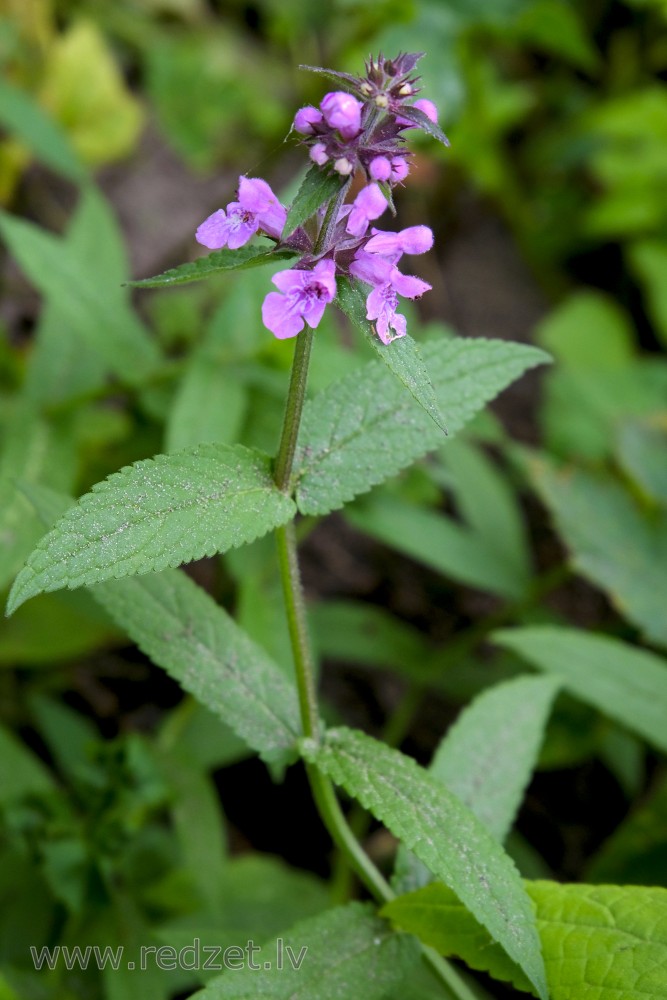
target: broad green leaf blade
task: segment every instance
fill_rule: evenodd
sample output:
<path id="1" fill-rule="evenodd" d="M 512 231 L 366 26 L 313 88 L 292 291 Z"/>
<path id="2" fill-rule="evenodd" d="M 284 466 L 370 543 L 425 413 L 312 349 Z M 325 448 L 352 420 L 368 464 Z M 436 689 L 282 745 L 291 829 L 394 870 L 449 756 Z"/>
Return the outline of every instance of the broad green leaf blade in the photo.
<path id="1" fill-rule="evenodd" d="M 171 452 L 205 443 L 216 443 L 231 444 L 238 440 L 247 402 L 247 391 L 242 382 L 227 371 L 223 365 L 203 353 L 196 353 L 190 359 L 169 411 L 166 430 L 166 450 Z"/>
<path id="2" fill-rule="evenodd" d="M 663 507 L 667 507 L 667 432 L 656 422 L 629 421 L 622 424 L 618 432 L 618 441 L 617 450 L 619 461 L 624 469 L 647 494 Z"/>
<path id="3" fill-rule="evenodd" d="M 339 278 L 336 302 L 354 325 L 362 332 L 367 340 L 389 368 L 440 429 L 443 433 L 447 433 L 429 374 L 424 364 L 419 347 L 409 334 L 387 345 L 383 344 L 366 318 L 366 309 L 364 297 L 358 282 Z"/>
<path id="4" fill-rule="evenodd" d="M 314 164 L 307 173 L 289 210 L 281 238 L 285 240 L 299 227 L 315 214 L 320 207 L 333 198 L 347 181 L 343 180 L 339 174 L 327 172 Z"/>
<path id="5" fill-rule="evenodd" d="M 251 747 L 263 755 L 291 748 L 301 730 L 296 692 L 279 667 L 240 629 L 223 609 L 185 574 L 175 569 L 161 573 L 100 584 L 92 592 L 113 619 L 152 661 L 167 671 L 180 685 L 225 722 Z"/>
<path id="6" fill-rule="evenodd" d="M 418 458 L 443 444 L 443 434 L 432 420 L 381 362 L 371 363 L 330 385 L 305 405 L 295 461 L 297 502 L 302 513 L 323 514 L 337 508 L 408 466 Z M 451 439 L 484 405 L 526 370 L 548 360 L 548 356 L 536 348 L 501 341 L 461 339 L 457 338 L 428 343 L 423 346 L 423 353 Z"/>
<path id="7" fill-rule="evenodd" d="M 184 865 L 211 913 L 222 912 L 222 885 L 228 861 L 226 853 L 226 832 L 220 805 L 220 799 L 213 780 L 179 747 L 171 752 L 160 749 L 158 763 L 166 781 L 174 792 L 171 808 L 175 832 L 178 839 Z"/>
<path id="8" fill-rule="evenodd" d="M 526 589 L 531 575 L 531 558 L 524 517 L 515 492 L 510 486 L 507 478 L 483 451 L 461 440 L 445 445 L 439 456 L 452 479 L 456 509 L 468 525 L 500 561 L 504 562 L 520 588 Z"/>
<path id="9" fill-rule="evenodd" d="M 278 938 L 263 945 L 258 969 L 245 968 L 229 972 L 213 981 L 193 998 L 197 1000 L 256 1000 L 260 997 L 272 1000 L 358 1000 L 361 989 L 365 1000 L 383 1000 L 392 990 L 396 990 L 418 961 L 419 952 L 414 938 L 392 932 L 386 922 L 376 917 L 369 905 L 351 903 L 297 924 Z"/>
<path id="10" fill-rule="evenodd" d="M 323 743 L 318 746 L 313 740 L 302 740 L 303 756 L 354 796 L 379 819 L 440 879 L 450 886 L 464 905 L 524 971 L 543 999 L 547 998 L 543 964 L 531 906 L 513 862 L 472 813 L 453 795 L 413 760 L 358 731 L 341 728 L 328 731 Z"/>
<path id="11" fill-rule="evenodd" d="M 266 244 L 259 246 L 252 244 L 235 250 L 223 249 L 215 251 L 193 262 L 185 263 L 153 277 L 131 281 L 127 283 L 130 287 L 147 288 L 156 288 L 171 287 L 207 278 L 228 271 L 260 266 L 289 260 L 299 255 L 294 251 L 283 249 L 268 249 Z"/>
<path id="12" fill-rule="evenodd" d="M 551 626 L 534 626 L 525 628 L 503 629 L 492 634 L 494 642 L 515 652 L 539 669 L 559 678 L 567 691 L 641 736 L 658 749 L 667 752 L 667 660 L 618 640 L 573 629 Z"/>
<path id="13" fill-rule="evenodd" d="M 428 664 L 432 651 L 419 630 L 396 618 L 378 606 L 360 602 L 346 601 L 329 601 L 316 604 L 309 608 L 308 615 L 315 644 L 320 655 L 353 663 L 360 663 L 391 668 L 411 680 L 431 679 L 432 673 Z"/>
<path id="14" fill-rule="evenodd" d="M 97 193 L 90 189 L 82 195 L 84 201 L 97 206 L 96 216 L 103 228 L 88 234 L 88 240 L 77 237 L 61 239 L 33 224 L 5 213 L 0 213 L 0 232 L 24 272 L 51 305 L 55 305 L 64 324 L 70 327 L 87 350 L 99 355 L 119 379 L 131 384 L 139 383 L 155 370 L 161 361 L 160 351 L 130 306 L 127 291 L 120 286 L 117 261 L 109 268 L 98 266 L 98 252 L 93 237 L 104 246 L 106 241 L 117 241 L 117 226 L 108 207 Z M 107 262 L 109 255 L 101 249 L 102 260 Z"/>
<path id="15" fill-rule="evenodd" d="M 105 388 L 112 365 L 108 355 L 109 346 L 113 348 L 117 367 L 122 362 L 116 341 L 91 344 L 94 332 L 71 323 L 71 307 L 68 303 L 69 296 L 79 292 L 63 287 L 58 293 L 48 294 L 41 311 L 25 382 L 25 394 L 43 406 L 55 406 L 74 397 L 93 398 Z M 126 296 L 120 287 L 128 274 L 128 262 L 122 235 L 108 203 L 94 187 L 86 186 L 82 192 L 64 238 L 63 253 L 75 262 L 79 283 L 84 282 L 95 288 L 100 300 L 96 308 L 103 309 L 104 296 L 108 296 L 108 309 L 114 311 L 120 308 L 120 319 L 124 322 L 128 314 Z M 139 334 L 135 317 L 130 313 L 130 328 L 136 335 L 145 337 L 145 332 Z"/>
<path id="16" fill-rule="evenodd" d="M 79 500 L 40 542 L 14 583 L 8 603 L 8 614 L 34 594 L 66 587 L 71 589 L 121 577 L 157 571 L 220 552 L 245 543 L 288 521 L 294 514 L 294 503 L 274 486 L 268 457 L 240 446 L 203 445 L 191 450 L 140 461 L 112 475 Z"/>
<path id="17" fill-rule="evenodd" d="M 667 513 L 654 517 L 649 516 L 629 493 L 613 480 L 592 476 L 580 470 L 557 471 L 542 463 L 533 463 L 533 474 L 542 498 L 553 514 L 557 528 L 571 552 L 574 565 L 586 577 L 609 594 L 620 613 L 641 627 L 649 639 L 667 646 L 667 616 L 665 612 L 665 595 L 667 591 Z"/>
<path id="18" fill-rule="evenodd" d="M 551 1000 L 662 1000 L 667 994 L 667 889 L 627 886 L 563 885 L 548 881 L 526 882 L 526 890 L 535 905 Z M 489 972 L 494 978 L 512 982 L 519 990 L 530 991 L 530 984 L 470 916 L 445 886 L 433 884 L 412 894 L 398 898 L 385 906 L 382 912 L 399 927 L 415 934 L 445 955 L 461 957 L 473 968 Z"/>
<path id="19" fill-rule="evenodd" d="M 510 830 L 536 763 L 552 704 L 560 685 L 557 678 L 523 677 L 495 686 L 477 697 L 459 716 L 442 741 L 429 768 L 429 773 L 456 795 L 501 843 Z"/>
<path id="20" fill-rule="evenodd" d="M 15 408 L 4 428 L 3 448 L 0 458 L 0 549 L 2 556 L 0 563 L 0 588 L 4 588 L 16 574 L 43 533 L 43 528 L 20 487 L 39 483 L 62 489 L 70 489 L 76 473 L 75 441 L 68 426 L 60 428 L 43 420 L 28 401 L 17 399 Z"/>
<path id="21" fill-rule="evenodd" d="M 431 136 L 435 138 L 445 146 L 449 146 L 450 143 L 447 137 L 438 124 L 434 122 L 422 111 L 414 106 L 405 105 L 400 108 L 400 116 L 408 120 Z"/>
<path id="22" fill-rule="evenodd" d="M 80 183 L 86 179 L 86 171 L 69 142 L 67 135 L 53 119 L 27 94 L 0 77 L 0 124 L 28 146 L 33 154 L 45 164 L 72 181 Z"/>
<path id="23" fill-rule="evenodd" d="M 479 695 L 461 714 L 442 740 L 427 771 L 460 800 L 499 842 L 503 842 L 509 833 L 537 760 L 550 710 L 560 682 L 552 678 L 518 678 L 495 686 Z M 427 869 L 401 845 L 397 857 L 392 884 L 396 892 L 405 892 L 426 885 L 432 880 Z"/>
<path id="24" fill-rule="evenodd" d="M 41 761 L 8 730 L 0 726 L 0 803 L 5 803 L 24 796 L 49 792 L 54 788 L 54 783 L 47 769 Z"/>
<path id="25" fill-rule="evenodd" d="M 390 495 L 377 494 L 346 510 L 346 519 L 358 529 L 442 574 L 474 587 L 514 600 L 525 596 L 526 581 L 518 577 L 486 542 L 472 531 L 446 515 Z"/>

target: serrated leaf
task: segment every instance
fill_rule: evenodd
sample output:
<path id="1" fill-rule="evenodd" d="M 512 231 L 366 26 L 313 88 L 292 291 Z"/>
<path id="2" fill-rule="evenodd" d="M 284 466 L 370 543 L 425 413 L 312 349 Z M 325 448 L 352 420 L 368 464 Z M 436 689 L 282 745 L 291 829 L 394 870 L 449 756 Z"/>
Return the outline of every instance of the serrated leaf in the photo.
<path id="1" fill-rule="evenodd" d="M 372 325 L 366 318 L 366 307 L 363 294 L 357 282 L 341 278 L 338 282 L 336 302 L 350 320 L 363 334 L 372 347 L 444 434 L 447 433 L 431 381 L 423 361 L 418 345 L 408 334 L 388 344 L 383 344 L 375 332 Z"/>
<path id="2" fill-rule="evenodd" d="M 338 507 L 393 475 L 445 441 L 441 430 L 382 363 L 372 362 L 329 386 L 305 405 L 295 461 L 296 497 L 302 513 L 323 514 Z M 548 356 L 535 348 L 501 341 L 445 338 L 423 345 L 424 358 L 451 438 L 491 399 L 529 368 L 548 361 Z"/>
<path id="3" fill-rule="evenodd" d="M 187 262 L 153 277 L 127 282 L 128 286 L 140 288 L 152 288 L 171 287 L 207 278 L 227 271 L 251 268 L 293 259 L 297 254 L 294 250 L 282 249 L 267 249 L 266 245 L 250 244 L 235 250 L 223 249 L 214 251 L 208 255 L 193 262 Z"/>
<path id="4" fill-rule="evenodd" d="M 559 532 L 570 550 L 574 566 L 586 577 L 608 594 L 622 615 L 639 625 L 650 640 L 667 646 L 667 619 L 664 596 L 667 591 L 667 512 L 653 516 L 643 509 L 631 494 L 610 478 L 595 477 L 579 469 L 555 470 L 544 463 L 535 462 L 532 467 L 533 476 L 541 496 L 553 515 Z"/>
<path id="5" fill-rule="evenodd" d="M 112 618 L 153 662 L 167 671 L 180 685 L 225 722 L 250 746 L 264 756 L 291 748 L 301 731 L 296 692 L 281 669 L 234 622 L 231 617 L 185 574 L 176 569 L 160 573 L 97 585 L 92 592 Z"/>
<path id="6" fill-rule="evenodd" d="M 539 669 L 559 678 L 566 690 L 641 736 L 663 752 L 667 750 L 667 660 L 647 651 L 636 648 L 619 640 L 574 629 L 552 626 L 534 626 L 522 628 L 503 629 L 493 633 L 493 642 L 515 652 Z"/>
<path id="7" fill-rule="evenodd" d="M 413 760 L 358 731 L 341 728 L 328 731 L 321 745 L 306 739 L 301 743 L 303 756 L 356 798 L 391 830 L 439 878 L 451 887 L 464 905 L 523 970 L 544 1000 L 547 994 L 539 942 L 530 904 L 513 862 L 472 813 L 453 795 Z"/>
<path id="8" fill-rule="evenodd" d="M 351 903 L 299 923 L 262 947 L 260 969 L 245 967 L 237 971 L 232 971 L 214 980 L 192 998 L 198 1000 L 255 1000 L 259 997 L 274 1000 L 358 1000 L 361 983 L 365 1000 L 383 1000 L 391 990 L 397 988 L 415 965 L 419 954 L 414 938 L 392 932 L 386 922 L 375 916 L 370 905 Z M 278 953 L 282 946 L 282 965 L 278 966 Z"/>
<path id="9" fill-rule="evenodd" d="M 4 79 L 0 79 L 0 121 L 4 128 L 25 143 L 36 157 L 48 166 L 75 182 L 82 182 L 86 177 L 86 171 L 73 149 L 66 134 L 52 118 L 27 94 Z"/>
<path id="10" fill-rule="evenodd" d="M 437 123 L 432 121 L 421 109 L 407 105 L 402 105 L 399 113 L 400 117 L 408 120 L 431 136 L 435 138 L 447 147 L 450 146 L 450 141 Z"/>
<path id="11" fill-rule="evenodd" d="M 157 571 L 241 545 L 290 520 L 295 510 L 292 500 L 279 491 L 272 480 L 269 457 L 239 446 L 204 445 L 185 451 L 141 461 L 112 475 L 79 500 L 40 542 L 14 583 L 8 603 L 8 614 L 34 594 L 66 587 L 71 589 L 129 575 Z"/>
<path id="12" fill-rule="evenodd" d="M 31 223 L 4 213 L 0 213 L 0 231 L 24 272 L 51 304 L 55 304 L 64 324 L 70 326 L 87 349 L 102 357 L 108 368 L 129 385 L 140 382 L 156 369 L 161 359 L 160 352 L 129 304 L 126 291 L 119 286 L 116 266 L 109 274 L 95 266 L 95 254 L 85 253 L 86 241 L 61 239 Z M 103 233 L 97 232 L 97 240 L 113 239 L 106 230 L 116 228 L 107 208 L 105 212 L 108 224 Z M 100 197 L 88 194 L 84 197 Z"/>
<path id="13" fill-rule="evenodd" d="M 563 885 L 553 882 L 526 882 L 526 890 L 535 905 L 551 1000 L 616 1000 L 642 997 L 646 1000 L 663 1000 L 667 990 L 667 890 L 660 888 L 613 886 Z M 470 916 L 445 886 L 434 884 L 412 894 L 398 898 L 385 906 L 382 912 L 400 928 L 414 933 L 447 956 L 460 956 L 473 968 L 489 972 L 494 978 L 512 982 L 519 990 L 530 991 L 529 983 L 479 926 L 475 927 Z"/>
<path id="14" fill-rule="evenodd" d="M 557 678 L 523 678 L 496 685 L 479 695 L 459 716 L 438 746 L 427 772 L 455 795 L 482 823 L 500 843 L 505 840 L 512 826 L 537 760 L 550 710 L 559 686 Z M 392 885 L 397 892 L 406 892 L 431 882 L 430 872 L 401 846 L 397 858 Z"/>
<path id="15" fill-rule="evenodd" d="M 313 216 L 320 207 L 335 197 L 347 180 L 343 180 L 339 174 L 329 172 L 313 164 L 308 171 L 289 210 L 281 238 L 285 240 L 300 226 Z"/>
<path id="16" fill-rule="evenodd" d="M 493 687 L 479 695 L 459 716 L 442 741 L 428 771 L 459 798 L 501 843 L 512 826 L 526 787 L 536 764 L 550 710 L 560 684 L 557 678 L 522 677 Z"/>

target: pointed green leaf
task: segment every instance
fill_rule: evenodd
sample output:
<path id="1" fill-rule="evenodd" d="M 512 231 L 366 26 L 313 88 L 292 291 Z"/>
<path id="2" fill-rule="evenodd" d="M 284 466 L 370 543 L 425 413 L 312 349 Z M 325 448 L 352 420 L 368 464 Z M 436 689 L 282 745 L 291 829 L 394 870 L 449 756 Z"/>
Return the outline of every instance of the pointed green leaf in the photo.
<path id="1" fill-rule="evenodd" d="M 89 239 L 61 239 L 32 223 L 0 212 L 0 232 L 25 273 L 48 301 L 57 305 L 59 317 L 73 330 L 87 349 L 100 356 L 119 378 L 131 384 L 139 382 L 156 369 L 161 360 L 160 351 L 130 306 L 127 291 L 120 286 L 117 262 L 108 270 L 97 265 L 98 253 L 93 235 L 101 245 L 117 239 L 117 227 L 108 206 L 92 189 L 84 193 L 83 198 L 105 206 L 95 213 L 103 228 L 89 234 Z M 102 259 L 107 260 L 107 254 L 101 250 Z"/>
<path id="2" fill-rule="evenodd" d="M 618 640 L 574 629 L 552 626 L 534 626 L 525 628 L 503 629 L 492 634 L 494 642 L 517 653 L 539 669 L 558 677 L 569 692 L 643 737 L 660 750 L 667 751 L 667 660 Z"/>
<path id="3" fill-rule="evenodd" d="M 340 278 L 338 282 L 338 291 L 336 302 L 350 320 L 363 334 L 372 347 L 444 434 L 447 433 L 429 374 L 424 364 L 419 347 L 413 339 L 408 335 L 395 340 L 389 344 L 383 344 L 375 332 L 372 325 L 366 318 L 366 309 L 364 296 L 358 282 Z"/>
<path id="4" fill-rule="evenodd" d="M 547 881 L 526 882 L 526 889 L 535 906 L 551 1000 L 662 1000 L 667 993 L 667 889 L 621 886 L 563 885 Z M 472 918 L 444 885 L 433 884 L 417 892 L 398 898 L 385 906 L 382 912 L 400 928 L 413 933 L 445 955 L 462 957 L 472 968 L 489 972 L 494 978 L 511 982 L 520 990 L 533 992 L 527 980 Z"/>
<path id="5" fill-rule="evenodd" d="M 192 1000 L 253 1000 L 259 997 L 274 1000 L 357 1000 L 362 990 L 364 1000 L 383 1000 L 400 985 L 417 963 L 419 953 L 414 938 L 392 932 L 388 924 L 375 916 L 370 905 L 350 903 L 299 923 L 272 941 L 265 943 L 257 954 L 259 969 L 248 967 L 230 971 L 209 983 L 205 989 L 194 996 Z"/>
<path id="6" fill-rule="evenodd" d="M 559 679 L 550 677 L 521 677 L 493 687 L 479 695 L 459 716 L 442 741 L 428 771 L 459 798 L 499 841 L 503 841 L 509 832 L 536 763 L 552 704 L 559 687 Z"/>
<path id="7" fill-rule="evenodd" d="M 658 424 L 659 417 L 653 422 L 626 421 L 619 427 L 617 451 L 620 463 L 629 476 L 652 498 L 663 507 L 667 507 L 667 431 Z"/>
<path id="8" fill-rule="evenodd" d="M 437 123 L 432 121 L 421 109 L 407 105 L 403 105 L 400 110 L 400 117 L 408 120 L 431 136 L 435 138 L 446 146 L 450 146 L 449 140 Z"/>
<path id="9" fill-rule="evenodd" d="M 522 590 L 528 585 L 531 575 L 531 555 L 525 519 L 516 491 L 510 484 L 507 477 L 482 449 L 462 440 L 457 440 L 443 448 L 438 456 L 450 481 L 446 483 L 444 477 L 439 480 L 441 485 L 453 488 L 457 512 L 500 562 L 506 565 L 508 574 L 514 577 Z M 431 473 L 439 471 L 439 464 L 429 465 Z"/>
<path id="10" fill-rule="evenodd" d="M 541 496 L 553 515 L 558 529 L 571 552 L 574 565 L 585 576 L 609 594 L 621 614 L 641 627 L 650 640 L 667 646 L 667 616 L 665 612 L 665 596 L 667 589 L 667 512 L 655 516 L 643 509 L 634 497 L 618 483 L 610 479 L 591 475 L 579 469 L 556 470 L 543 463 L 533 463 L 533 474 Z"/>
<path id="11" fill-rule="evenodd" d="M 486 590 L 514 600 L 523 598 L 528 581 L 516 575 L 502 558 L 477 534 L 449 516 L 388 494 L 379 493 L 346 510 L 346 518 L 353 526 L 442 574 L 482 590 Z"/>
<path id="12" fill-rule="evenodd" d="M 296 692 L 281 669 L 234 622 L 212 598 L 180 570 L 170 571 L 96 585 L 92 592 L 119 627 L 123 629 L 147 656 L 164 669 L 185 689 L 232 728 L 251 747 L 264 755 L 291 748 L 301 730 Z"/>
<path id="13" fill-rule="evenodd" d="M 114 578 L 157 571 L 241 545 L 288 521 L 294 514 L 294 503 L 277 489 L 272 479 L 269 457 L 239 446 L 204 445 L 185 451 L 141 461 L 112 475 L 79 500 L 41 541 L 14 583 L 8 603 L 8 613 L 39 592 L 83 586 Z"/>
<path id="14" fill-rule="evenodd" d="M 302 741 L 302 755 L 358 800 L 387 826 L 440 879 L 450 886 L 464 905 L 523 970 L 544 1000 L 547 996 L 542 959 L 531 906 L 513 862 L 472 813 L 450 792 L 412 759 L 358 731 L 341 728 L 328 731 L 322 744 L 309 740 Z"/>
<path id="15" fill-rule="evenodd" d="M 522 677 L 497 685 L 479 695 L 459 716 L 441 742 L 428 769 L 429 773 L 461 800 L 496 839 L 503 843 L 512 826 L 537 760 L 550 710 L 559 686 L 557 679 Z M 429 872 L 401 845 L 392 882 L 395 892 L 405 892 L 427 884 L 431 880 Z"/>
<path id="16" fill-rule="evenodd" d="M 347 180 L 343 180 L 339 174 L 329 172 L 313 164 L 307 173 L 289 210 L 281 238 L 285 240 L 300 226 L 313 216 L 321 206 L 335 197 Z"/>
<path id="17" fill-rule="evenodd" d="M 302 513 L 323 514 L 338 507 L 393 475 L 447 440 L 424 410 L 380 361 L 371 363 L 330 385 L 305 405 L 295 461 L 297 502 Z M 525 345 L 481 339 L 444 339 L 423 345 L 424 358 L 451 438 L 491 399 L 526 370 L 549 360 L 544 352 Z M 390 345 L 388 351 L 397 346 L 398 341 Z"/>
<path id="18" fill-rule="evenodd" d="M 18 399 L 4 430 L 3 448 L 0 459 L 0 588 L 4 588 L 18 571 L 43 533 L 43 528 L 18 484 L 25 485 L 40 483 L 64 489 L 69 489 L 76 473 L 75 443 L 69 427 L 60 428 L 46 422 L 26 400 Z"/>
<path id="19" fill-rule="evenodd" d="M 193 262 L 188 262 L 155 276 L 128 282 L 128 286 L 142 288 L 156 288 L 171 287 L 207 278 L 227 271 L 243 269 L 277 263 L 282 260 L 287 261 L 299 255 L 294 251 L 286 249 L 268 249 L 266 244 L 260 246 L 252 244 L 235 250 L 223 249 L 215 251 Z"/>
<path id="20" fill-rule="evenodd" d="M 28 94 L 9 83 L 7 79 L 0 78 L 0 123 L 8 132 L 12 133 L 29 147 L 34 155 L 48 166 L 75 182 L 82 182 L 86 177 L 86 171 L 70 144 L 68 137 L 55 120 L 46 113 Z"/>
<path id="21" fill-rule="evenodd" d="M 216 443 L 231 444 L 238 440 L 247 404 L 247 389 L 240 379 L 204 352 L 196 352 L 190 358 L 169 410 L 166 429 L 166 450 L 171 452 L 205 443 Z"/>

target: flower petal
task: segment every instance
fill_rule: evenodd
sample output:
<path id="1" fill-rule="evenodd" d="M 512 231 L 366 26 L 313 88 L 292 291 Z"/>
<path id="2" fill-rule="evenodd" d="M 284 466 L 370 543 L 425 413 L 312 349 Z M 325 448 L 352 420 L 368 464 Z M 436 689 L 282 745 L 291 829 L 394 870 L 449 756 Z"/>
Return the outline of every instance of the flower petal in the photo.
<path id="1" fill-rule="evenodd" d="M 196 230 L 196 241 L 210 249 L 219 249 L 227 245 L 229 230 L 229 225 L 225 211 L 223 209 L 219 209 L 206 219 Z"/>

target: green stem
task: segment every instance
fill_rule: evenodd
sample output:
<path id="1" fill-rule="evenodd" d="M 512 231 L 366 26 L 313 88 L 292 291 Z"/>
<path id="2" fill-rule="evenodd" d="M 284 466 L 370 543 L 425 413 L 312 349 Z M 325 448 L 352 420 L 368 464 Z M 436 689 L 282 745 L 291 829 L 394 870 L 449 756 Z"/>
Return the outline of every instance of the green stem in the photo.
<path id="1" fill-rule="evenodd" d="M 294 521 L 276 529 L 276 535 L 281 576 L 294 664 L 303 733 L 307 737 L 318 740 L 320 731 L 314 664 L 307 629 L 306 614 L 298 560 Z"/>
<path id="2" fill-rule="evenodd" d="M 296 339 L 291 376 L 283 424 L 281 439 L 275 464 L 274 477 L 276 484 L 281 491 L 289 492 L 294 456 L 303 407 L 305 400 L 308 371 L 314 332 L 307 324 Z"/>
<path id="3" fill-rule="evenodd" d="M 293 522 L 276 529 L 280 570 L 294 663 L 303 735 L 315 741 L 320 741 L 320 726 L 313 657 L 308 634 L 304 597 L 299 568 L 295 527 Z M 392 889 L 360 845 L 343 814 L 332 781 L 311 764 L 306 769 L 315 802 L 324 824 L 337 848 L 344 856 L 361 881 L 378 902 L 383 903 L 395 898 Z M 308 368 L 314 333 L 307 325 L 297 338 L 280 443 L 274 469 L 274 480 L 281 491 L 290 493 L 294 456 L 306 391 Z M 431 949 L 424 947 L 424 957 L 444 985 L 460 1000 L 474 1000 L 454 969 Z M 330 203 L 321 228 L 317 245 L 324 244 L 336 220 L 347 186 L 343 185 L 337 196 Z"/>

